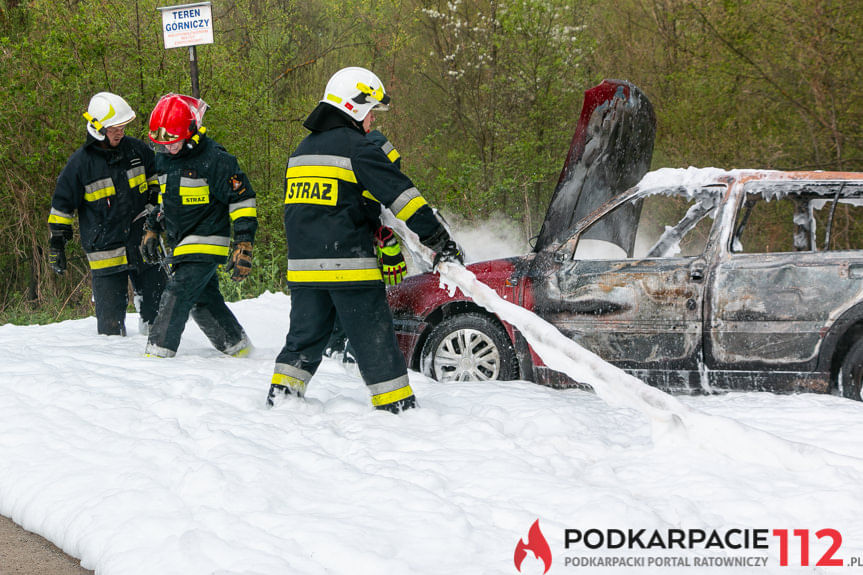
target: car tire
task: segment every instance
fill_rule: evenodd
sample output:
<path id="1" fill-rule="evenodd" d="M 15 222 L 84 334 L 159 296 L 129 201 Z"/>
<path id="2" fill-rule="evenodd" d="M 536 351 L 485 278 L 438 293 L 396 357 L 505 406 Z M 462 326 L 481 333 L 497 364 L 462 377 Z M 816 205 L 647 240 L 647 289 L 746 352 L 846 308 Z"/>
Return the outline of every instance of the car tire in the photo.
<path id="1" fill-rule="evenodd" d="M 839 380 L 839 387 L 842 395 L 847 398 L 861 401 L 861 381 L 863 381 L 863 337 L 854 343 L 843 359 L 838 376 Z"/>
<path id="2" fill-rule="evenodd" d="M 422 354 L 423 372 L 440 382 L 463 381 L 513 380 L 518 378 L 519 374 L 517 357 L 505 330 L 494 319 L 475 313 L 467 313 L 449 317 L 433 328 L 423 347 Z"/>

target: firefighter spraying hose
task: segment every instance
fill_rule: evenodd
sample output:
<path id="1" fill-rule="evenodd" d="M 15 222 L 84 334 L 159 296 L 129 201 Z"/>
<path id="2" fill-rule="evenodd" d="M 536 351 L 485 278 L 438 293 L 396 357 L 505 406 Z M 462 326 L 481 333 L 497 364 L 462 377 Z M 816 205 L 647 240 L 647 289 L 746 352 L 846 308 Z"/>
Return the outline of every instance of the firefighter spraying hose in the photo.
<path id="1" fill-rule="evenodd" d="M 321 99 L 303 123 L 309 132 L 289 157 L 286 165 L 284 223 L 288 252 L 287 281 L 291 294 L 290 328 L 275 363 L 266 404 L 275 407 L 289 397 L 304 397 L 309 383 L 319 367 L 337 317 L 354 348 L 357 365 L 376 409 L 397 413 L 417 406 L 405 363 L 398 346 L 385 289 L 387 283 L 396 282 L 404 272 L 397 257 L 395 240 L 388 231 L 376 233 L 379 229 L 379 205 L 388 209 L 443 260 L 462 261 L 461 251 L 412 181 L 395 164 L 382 147 L 367 138 L 376 111 L 387 111 L 391 101 L 380 78 L 366 68 L 350 67 L 339 70 L 329 79 Z"/>

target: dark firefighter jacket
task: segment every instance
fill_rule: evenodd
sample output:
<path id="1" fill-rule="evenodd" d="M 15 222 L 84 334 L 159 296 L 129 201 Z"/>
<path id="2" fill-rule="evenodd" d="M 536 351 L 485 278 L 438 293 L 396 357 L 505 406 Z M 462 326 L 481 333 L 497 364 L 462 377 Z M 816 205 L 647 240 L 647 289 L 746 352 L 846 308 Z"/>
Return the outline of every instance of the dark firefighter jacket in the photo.
<path id="1" fill-rule="evenodd" d="M 379 130 L 372 130 L 366 134 L 366 138 L 382 149 L 395 166 L 400 169 L 400 155 L 394 147 L 384 135 Z M 368 191 L 364 191 L 362 201 L 369 223 L 373 230 L 377 230 L 381 225 L 381 205 Z"/>
<path id="2" fill-rule="evenodd" d="M 245 173 L 240 170 L 237 159 L 216 142 L 199 132 L 198 143 L 191 148 L 187 146 L 178 154 L 156 153 L 156 170 L 160 187 L 160 214 L 154 211 L 148 219 L 147 228 L 159 231 L 164 227 L 167 245 L 172 251 L 172 263 L 191 261 L 225 263 L 230 249 L 232 221 L 234 229 L 234 240 L 253 242 L 257 226 L 255 193 Z"/>
<path id="3" fill-rule="evenodd" d="M 59 176 L 52 200 L 52 205 L 48 221 L 52 237 L 71 238 L 74 213 L 78 212 L 81 244 L 94 275 L 105 275 L 128 269 L 129 260 L 135 261 L 143 218 L 156 201 L 157 186 L 155 180 L 154 153 L 144 142 L 127 136 L 122 139 L 116 148 L 101 148 L 97 140 L 88 135 L 86 143 L 74 152 Z M 132 226 L 139 226 L 136 234 Z"/>
<path id="4" fill-rule="evenodd" d="M 289 159 L 286 172 L 284 220 L 288 249 L 287 283 L 292 287 L 305 286 L 331 288 L 381 284 L 382 280 L 375 253 L 373 233 L 379 224 L 376 218 L 370 221 L 367 199 L 380 202 L 402 220 L 424 241 L 440 232 L 442 227 L 429 206 L 409 178 L 400 171 L 376 143 L 366 137 L 361 128 L 350 117 L 322 102 L 305 121 L 304 126 L 312 132 L 301 143 Z"/>
<path id="5" fill-rule="evenodd" d="M 372 130 L 366 134 L 367 139 L 368 139 L 381 148 L 384 153 L 397 168 L 401 170 L 401 159 L 400 155 L 391 142 L 378 130 Z"/>

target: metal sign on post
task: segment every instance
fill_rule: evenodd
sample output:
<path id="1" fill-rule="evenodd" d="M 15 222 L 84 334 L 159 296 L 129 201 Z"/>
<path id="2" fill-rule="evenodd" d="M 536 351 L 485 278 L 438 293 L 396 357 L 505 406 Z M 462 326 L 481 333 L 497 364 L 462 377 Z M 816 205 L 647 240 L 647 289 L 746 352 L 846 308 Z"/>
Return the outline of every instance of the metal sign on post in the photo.
<path id="1" fill-rule="evenodd" d="M 192 86 L 192 96 L 199 97 L 198 76 L 196 49 L 197 45 L 214 43 L 211 2 L 200 2 L 198 3 L 156 8 L 162 12 L 162 24 L 165 49 L 189 46 L 190 70 Z"/>

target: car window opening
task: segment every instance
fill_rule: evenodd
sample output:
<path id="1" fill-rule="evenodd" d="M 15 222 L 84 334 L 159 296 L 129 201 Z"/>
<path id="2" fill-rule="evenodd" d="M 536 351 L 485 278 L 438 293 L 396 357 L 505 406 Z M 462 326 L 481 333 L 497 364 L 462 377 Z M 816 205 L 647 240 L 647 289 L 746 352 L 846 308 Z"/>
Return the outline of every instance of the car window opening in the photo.
<path id="1" fill-rule="evenodd" d="M 863 241 L 858 239 L 863 231 L 863 187 L 855 182 L 841 182 L 831 181 L 801 184 L 796 182 L 751 182 L 745 187 L 746 195 L 737 214 L 735 230 L 731 245 L 731 252 L 744 254 L 765 253 L 835 251 L 863 249 Z"/>

